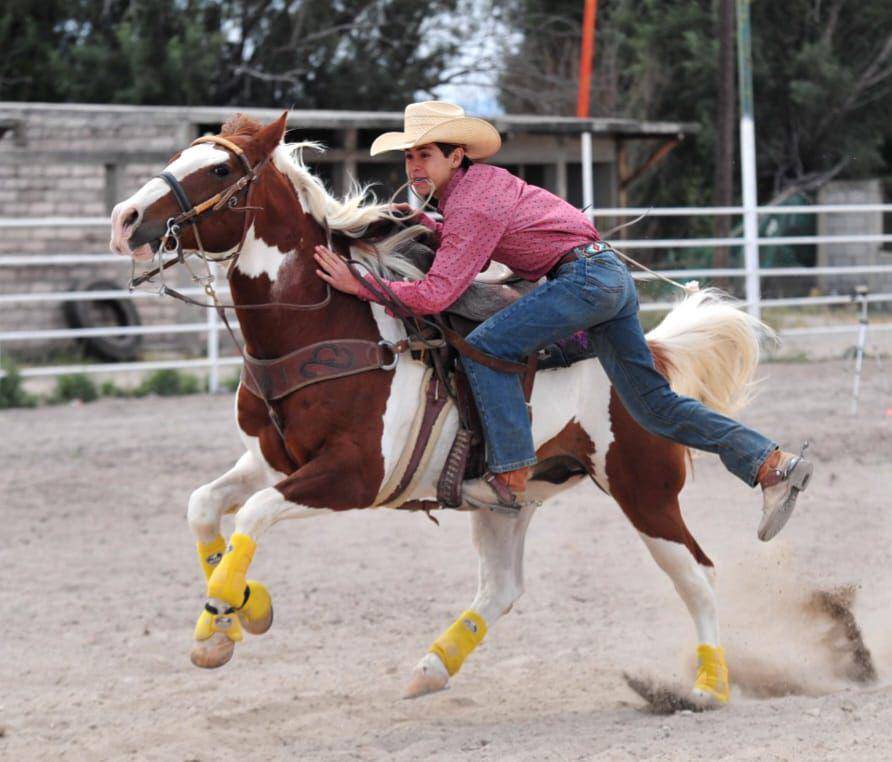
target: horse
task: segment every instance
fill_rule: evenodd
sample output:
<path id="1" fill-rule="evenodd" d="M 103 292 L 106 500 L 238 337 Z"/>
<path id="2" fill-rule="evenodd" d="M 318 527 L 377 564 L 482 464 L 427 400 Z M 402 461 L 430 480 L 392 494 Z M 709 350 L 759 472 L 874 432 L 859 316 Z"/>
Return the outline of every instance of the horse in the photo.
<path id="1" fill-rule="evenodd" d="M 266 126 L 239 114 L 228 120 L 217 137 L 201 138 L 174 156 L 163 172 L 113 208 L 111 251 L 144 263 L 166 247 L 173 231 L 183 250 L 230 262 L 228 282 L 247 354 L 267 361 L 321 342 L 352 339 L 393 347 L 408 338 L 405 324 L 379 305 L 330 289 L 317 275 L 312 250 L 323 242 L 383 273 L 401 272 L 400 256 L 383 241 L 376 251 L 363 240 L 372 226 L 392 215 L 366 188 L 356 186 L 342 199 L 335 198 L 303 162 L 302 150 L 312 144 L 285 144 L 286 113 Z M 272 599 L 264 584 L 247 576 L 263 533 L 283 519 L 303 519 L 346 510 L 402 507 L 413 501 L 435 499 L 437 482 L 460 424 L 455 406 L 449 407 L 432 440 L 430 454 L 403 495 L 387 503 L 380 494 L 402 458 L 423 397 L 427 365 L 405 352 L 376 368 L 303 387 L 269 404 L 246 387 L 244 374 L 236 396 L 236 423 L 245 451 L 229 470 L 190 494 L 187 514 L 204 580 L 206 601 L 195 629 L 191 658 L 198 667 L 215 668 L 228 662 L 244 633 L 263 634 L 273 623 Z M 495 623 L 509 612 L 523 591 L 523 547 L 528 524 L 542 503 L 586 478 L 615 500 L 689 610 L 696 630 L 698 666 L 691 697 L 710 706 L 721 706 L 730 698 L 727 668 L 719 637 L 714 565 L 684 524 L 678 499 L 686 478 L 686 448 L 641 429 L 624 407 L 596 358 L 536 374 L 531 400 L 533 434 L 540 465 L 566 459 L 578 465 L 567 480 L 553 479 L 537 466 L 528 493 L 533 500 L 515 518 L 486 510 L 469 511 L 472 540 L 479 556 L 479 587 L 469 607 L 436 639 L 410 674 L 404 696 L 415 697 L 444 689 Z M 747 403 L 766 327 L 709 289 L 684 297 L 647 336 L 657 367 L 678 393 L 697 398 L 718 411 L 731 415 Z M 180 231 L 173 223 L 193 199 L 202 199 Z M 227 542 L 221 534 L 221 517 L 234 512 L 234 530 Z"/>

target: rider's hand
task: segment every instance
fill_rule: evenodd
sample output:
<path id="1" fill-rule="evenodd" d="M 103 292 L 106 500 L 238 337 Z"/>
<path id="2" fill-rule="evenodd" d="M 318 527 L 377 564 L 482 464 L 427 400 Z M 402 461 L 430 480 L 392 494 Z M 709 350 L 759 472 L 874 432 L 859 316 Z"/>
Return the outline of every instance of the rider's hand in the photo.
<path id="1" fill-rule="evenodd" d="M 320 268 L 316 271 L 317 275 L 333 287 L 342 292 L 355 295 L 360 294 L 360 285 L 341 257 L 322 244 L 315 247 L 314 256 Z"/>
<path id="2" fill-rule="evenodd" d="M 390 205 L 390 210 L 392 214 L 402 215 L 405 219 L 411 219 L 417 217 L 421 210 L 414 210 L 409 203 L 405 202 L 395 203 Z"/>

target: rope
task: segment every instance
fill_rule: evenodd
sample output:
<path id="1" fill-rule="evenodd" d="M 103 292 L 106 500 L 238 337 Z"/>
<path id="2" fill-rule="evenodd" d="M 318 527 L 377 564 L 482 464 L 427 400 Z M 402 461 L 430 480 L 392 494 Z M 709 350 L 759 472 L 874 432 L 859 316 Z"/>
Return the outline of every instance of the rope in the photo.
<path id="1" fill-rule="evenodd" d="M 687 294 L 697 293 L 700 289 L 699 282 L 695 280 L 691 280 L 684 284 L 681 283 L 647 267 L 618 249 L 611 244 L 607 244 L 616 254 L 629 263 L 648 273 L 656 278 L 680 289 Z"/>
<path id="2" fill-rule="evenodd" d="M 629 263 L 650 274 L 656 278 L 682 290 L 687 294 L 697 293 L 700 289 L 699 282 L 695 280 L 689 281 L 683 284 L 647 267 L 618 249 L 611 244 L 607 244 L 614 252 Z M 631 226 L 637 223 L 649 214 L 653 208 L 651 207 L 634 219 L 628 222 L 621 224 L 610 229 L 604 235 L 605 239 L 609 237 L 620 230 Z"/>

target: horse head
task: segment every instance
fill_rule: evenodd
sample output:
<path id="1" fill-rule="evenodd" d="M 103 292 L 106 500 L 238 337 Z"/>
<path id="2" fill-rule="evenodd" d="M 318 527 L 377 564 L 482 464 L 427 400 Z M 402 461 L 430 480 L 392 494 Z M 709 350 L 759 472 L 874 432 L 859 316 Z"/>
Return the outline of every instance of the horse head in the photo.
<path id="1" fill-rule="evenodd" d="M 235 250 L 244 236 L 247 210 L 238 210 L 246 206 L 251 186 L 257 177 L 269 168 L 269 157 L 283 139 L 287 116 L 287 111 L 271 124 L 263 126 L 241 115 L 236 115 L 225 124 L 218 136 L 199 139 L 172 157 L 162 173 L 152 178 L 131 196 L 114 207 L 111 217 L 112 232 L 110 246 L 112 252 L 143 261 L 153 258 L 173 223 L 179 225 L 179 244 L 186 250 L 202 250 L 214 256 L 224 255 Z"/>

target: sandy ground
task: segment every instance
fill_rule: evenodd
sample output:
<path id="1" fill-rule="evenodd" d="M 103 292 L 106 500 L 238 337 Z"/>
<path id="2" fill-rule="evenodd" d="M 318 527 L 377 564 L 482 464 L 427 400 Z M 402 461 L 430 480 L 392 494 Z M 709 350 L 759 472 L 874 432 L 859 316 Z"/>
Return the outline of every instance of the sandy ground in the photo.
<path id="1" fill-rule="evenodd" d="M 861 415 L 848 413 L 849 367 L 836 363 L 766 365 L 763 395 L 744 418 L 787 443 L 810 437 L 818 472 L 786 532 L 767 546 L 755 540 L 759 497 L 726 474 L 714 457 L 700 457 L 683 496 L 684 513 L 695 535 L 717 564 L 724 640 L 735 688 L 731 705 L 718 712 L 656 716 L 624 683 L 623 672 L 687 688 L 691 683 L 696 642 L 692 623 L 680 600 L 615 504 L 586 484 L 540 509 L 527 537 L 526 592 L 511 614 L 498 624 L 445 692 L 414 701 L 399 699 L 409 672 L 435 635 L 472 601 L 477 565 L 464 515 L 442 515 L 439 529 L 422 516 L 363 511 L 275 526 L 261 544 L 251 572 L 273 591 L 277 619 L 270 633 L 241 643 L 230 665 L 209 673 L 190 666 L 187 653 L 204 591 L 184 515 L 189 490 L 221 473 L 239 454 L 229 397 L 126 401 L 0 413 L 2 478 L 0 496 L 3 633 L 0 637 L 0 756 L 4 759 L 176 760 L 269 759 L 889 759 L 892 755 L 892 650 L 890 565 L 892 456 L 892 403 L 875 368 L 867 365 Z M 880 673 L 879 681 L 862 687 L 845 678 L 849 657 L 833 647 L 828 622 L 802 607 L 813 591 L 843 584 L 858 585 L 855 613 Z"/>

